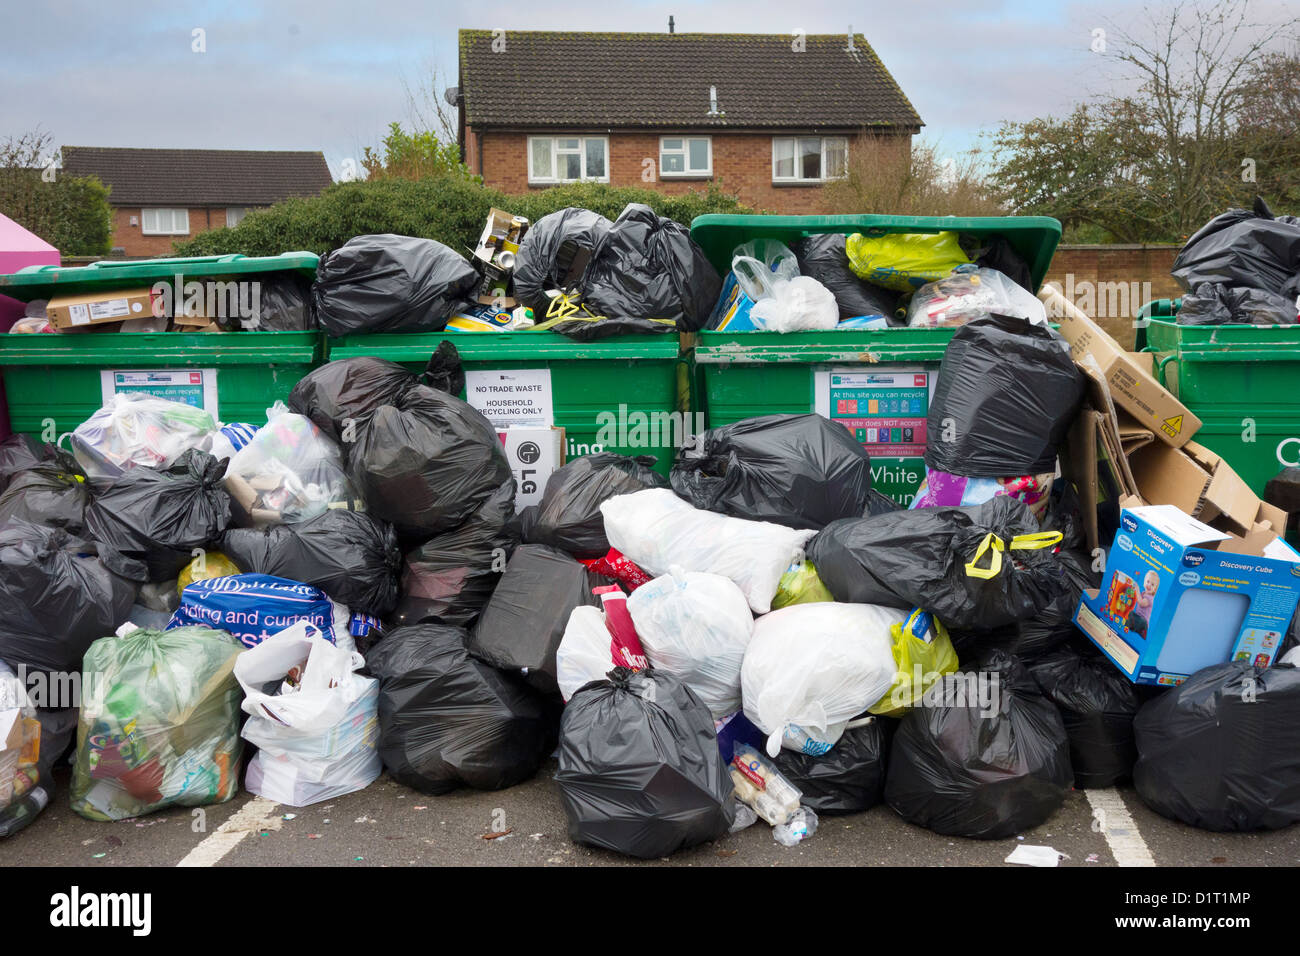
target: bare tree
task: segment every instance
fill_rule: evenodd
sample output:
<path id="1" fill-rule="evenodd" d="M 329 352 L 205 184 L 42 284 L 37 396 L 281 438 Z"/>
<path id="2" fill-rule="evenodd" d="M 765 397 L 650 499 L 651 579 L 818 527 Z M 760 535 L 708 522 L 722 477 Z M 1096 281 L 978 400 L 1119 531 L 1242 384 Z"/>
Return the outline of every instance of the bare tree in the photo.
<path id="1" fill-rule="evenodd" d="M 1275 24 L 1254 20 L 1250 0 L 1221 0 L 1211 4 L 1180 2 L 1158 7 L 1145 6 L 1130 27 L 1111 23 L 1106 56 L 1118 66 L 1131 91 L 1105 100 L 1098 105 L 1109 117 L 1129 156 L 1136 157 L 1129 178 L 1152 202 L 1168 210 L 1175 232 L 1186 236 L 1204 221 L 1208 212 L 1218 211 L 1241 193 L 1243 162 L 1242 142 L 1237 133 L 1240 108 L 1249 91 L 1248 83 L 1272 46 L 1295 35 L 1300 16 Z"/>
<path id="2" fill-rule="evenodd" d="M 942 156 L 936 144 L 923 140 L 909 142 L 907 138 L 864 134 L 850 144 L 846 178 L 828 183 L 823 190 L 825 206 L 838 212 L 859 212 L 903 215 L 958 216 L 998 215 L 1004 212 L 1003 206 L 992 196 L 984 181 L 977 149 L 951 158 Z"/>
<path id="3" fill-rule="evenodd" d="M 408 103 L 408 109 L 414 132 L 431 132 L 444 143 L 457 143 L 459 138 L 459 118 L 458 109 L 447 102 L 443 94 L 449 88 L 447 75 L 434 62 L 426 62 L 414 84 L 403 76 L 402 82 Z"/>

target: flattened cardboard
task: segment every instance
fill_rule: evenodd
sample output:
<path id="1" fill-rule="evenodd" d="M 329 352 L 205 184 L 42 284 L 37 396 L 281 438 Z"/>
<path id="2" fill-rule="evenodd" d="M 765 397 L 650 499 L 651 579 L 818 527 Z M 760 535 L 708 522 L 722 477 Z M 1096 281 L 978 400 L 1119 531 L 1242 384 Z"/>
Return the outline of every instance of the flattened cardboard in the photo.
<path id="1" fill-rule="evenodd" d="M 1129 459 L 1139 492 L 1145 502 L 1154 505 L 1173 505 L 1192 517 L 1220 530 L 1237 535 L 1248 535 L 1256 525 L 1265 524 L 1280 532 L 1285 530 L 1286 514 L 1276 507 L 1260 500 L 1234 470 L 1218 455 L 1196 442 L 1188 442 L 1179 450 L 1160 444 L 1152 444 L 1134 452 Z"/>
<path id="2" fill-rule="evenodd" d="M 1149 428 L 1157 439 L 1174 448 L 1182 447 L 1201 427 L 1201 421 L 1150 375 L 1150 359 L 1137 360 L 1085 314 L 1053 287 L 1045 285 L 1038 295 L 1054 320 L 1059 322 L 1059 331 L 1069 344 L 1075 360 L 1090 377 L 1098 375 L 1106 382 L 1115 403 L 1131 414 L 1138 423 Z M 1095 368 L 1079 360 L 1088 354 L 1096 360 Z"/>
<path id="3" fill-rule="evenodd" d="M 110 323 L 120 323 L 127 319 L 153 316 L 153 294 L 149 287 L 142 288 L 109 290 L 77 295 L 57 296 L 50 299 L 46 308 L 48 320 L 54 328 L 64 330 Z"/>

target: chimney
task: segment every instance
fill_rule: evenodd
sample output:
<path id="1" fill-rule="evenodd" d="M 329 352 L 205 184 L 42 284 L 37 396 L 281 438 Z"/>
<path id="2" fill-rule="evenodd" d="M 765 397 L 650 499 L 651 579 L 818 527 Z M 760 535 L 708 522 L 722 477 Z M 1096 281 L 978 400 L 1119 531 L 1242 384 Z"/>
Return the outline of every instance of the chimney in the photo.
<path id="1" fill-rule="evenodd" d="M 672 15 L 670 15 L 668 23 L 668 31 L 670 35 L 674 34 L 675 30 L 675 26 L 674 19 Z"/>

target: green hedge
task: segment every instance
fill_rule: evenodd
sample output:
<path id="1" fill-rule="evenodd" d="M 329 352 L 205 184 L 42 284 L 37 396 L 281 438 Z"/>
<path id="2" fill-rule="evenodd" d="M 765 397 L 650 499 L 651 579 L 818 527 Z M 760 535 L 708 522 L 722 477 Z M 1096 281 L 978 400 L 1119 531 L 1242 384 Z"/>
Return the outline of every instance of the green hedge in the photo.
<path id="1" fill-rule="evenodd" d="M 537 221 L 544 215 L 567 206 L 582 206 L 614 219 L 629 202 L 646 203 L 658 214 L 689 226 L 694 217 L 707 213 L 751 213 L 751 209 L 712 184 L 707 190 L 670 196 L 652 190 L 583 183 L 533 190 L 523 196 L 513 196 L 454 177 L 419 180 L 386 179 L 333 184 L 316 197 L 288 200 L 264 210 L 250 211 L 237 227 L 210 230 L 175 246 L 175 255 L 194 256 L 236 253 L 255 256 L 302 250 L 323 254 L 362 234 L 391 233 L 435 239 L 465 254 L 477 242 L 491 206 Z"/>

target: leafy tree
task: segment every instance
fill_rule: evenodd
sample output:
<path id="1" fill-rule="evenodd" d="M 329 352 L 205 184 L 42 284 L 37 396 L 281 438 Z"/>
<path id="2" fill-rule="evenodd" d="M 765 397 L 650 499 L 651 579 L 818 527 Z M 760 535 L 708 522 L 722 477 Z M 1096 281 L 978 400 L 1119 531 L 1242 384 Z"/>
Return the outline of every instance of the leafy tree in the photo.
<path id="1" fill-rule="evenodd" d="M 63 174 L 54 163 L 59 152 L 53 147 L 51 135 L 38 130 L 6 139 L 0 146 L 0 212 L 59 249 L 63 255 L 107 255 L 111 248 L 112 212 L 108 202 L 109 190 L 97 177 L 74 177 Z"/>
<path id="2" fill-rule="evenodd" d="M 480 183 L 482 177 L 474 176 L 460 160 L 458 145 L 453 142 L 442 142 L 431 129 L 407 133 L 398 122 L 392 122 L 383 143 L 383 155 L 368 146 L 364 148 L 361 164 L 366 171 L 368 179 L 399 178 L 414 180 L 449 175 L 453 175 Z"/>

